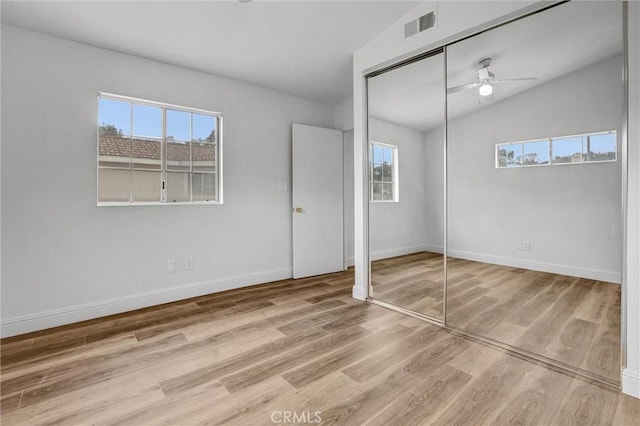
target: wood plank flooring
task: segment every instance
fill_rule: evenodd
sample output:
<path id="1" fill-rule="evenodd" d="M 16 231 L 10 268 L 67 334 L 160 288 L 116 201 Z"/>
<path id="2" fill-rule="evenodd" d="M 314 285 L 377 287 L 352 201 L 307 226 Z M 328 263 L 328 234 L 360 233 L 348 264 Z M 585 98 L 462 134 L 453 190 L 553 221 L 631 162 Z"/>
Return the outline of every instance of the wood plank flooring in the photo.
<path id="1" fill-rule="evenodd" d="M 372 297 L 398 306 L 436 318 L 442 319 L 443 309 L 443 255 L 427 252 L 420 252 L 408 255 L 378 260 L 371 263 L 371 284 L 373 291 Z"/>
<path id="2" fill-rule="evenodd" d="M 455 335 L 442 328 L 350 297 L 353 277 L 352 271 L 298 280 L 289 280 L 211 295 L 2 340 L 1 345 L 1 423 L 7 425 L 67 424 L 71 425 L 102 424 L 142 425 L 175 424 L 267 425 L 277 423 L 312 423 L 349 425 L 480 424 L 589 424 L 638 425 L 640 402 L 618 392 L 563 375 Z M 583 330 L 583 321 L 593 321 L 593 311 L 574 308 L 572 327 Z M 607 340 L 599 330 L 589 330 L 595 339 Z M 613 320 L 602 307 L 603 319 Z"/>
<path id="3" fill-rule="evenodd" d="M 547 357 L 596 374 L 614 382 L 620 382 L 620 286 L 616 284 L 466 260 L 448 257 L 447 273 L 449 280 L 447 292 L 447 324 L 486 337 Z M 441 310 L 441 276 L 443 272 L 442 254 L 423 252 L 372 262 L 373 293 L 375 298 L 433 316 Z"/>

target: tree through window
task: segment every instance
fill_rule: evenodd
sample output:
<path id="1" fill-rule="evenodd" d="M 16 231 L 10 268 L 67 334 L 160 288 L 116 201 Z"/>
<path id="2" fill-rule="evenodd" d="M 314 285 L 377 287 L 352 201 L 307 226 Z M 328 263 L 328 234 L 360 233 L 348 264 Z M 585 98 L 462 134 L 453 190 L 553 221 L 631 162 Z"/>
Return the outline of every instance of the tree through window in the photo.
<path id="1" fill-rule="evenodd" d="M 221 203 L 221 138 L 222 116 L 217 113 L 121 96 L 101 93 L 98 97 L 98 205 L 107 205 L 166 203 Z"/>
<path id="2" fill-rule="evenodd" d="M 370 142 L 370 201 L 398 201 L 398 183 L 397 146 L 374 142 Z"/>

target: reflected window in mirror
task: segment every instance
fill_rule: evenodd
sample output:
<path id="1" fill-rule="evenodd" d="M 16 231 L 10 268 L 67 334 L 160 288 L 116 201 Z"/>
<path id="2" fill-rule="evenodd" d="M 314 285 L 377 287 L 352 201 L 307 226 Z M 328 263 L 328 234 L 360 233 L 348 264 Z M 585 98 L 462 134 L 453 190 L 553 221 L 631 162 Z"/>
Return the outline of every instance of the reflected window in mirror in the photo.
<path id="1" fill-rule="evenodd" d="M 398 146 L 376 142 L 370 142 L 370 200 L 373 202 L 398 202 Z"/>
<path id="2" fill-rule="evenodd" d="M 585 163 L 617 161 L 617 136 L 616 131 L 606 131 L 569 136 L 555 137 L 546 139 L 496 144 L 496 168 L 507 168 Z"/>
<path id="3" fill-rule="evenodd" d="M 609 131 L 566 137 L 552 138 L 551 141 L 553 164 L 563 164 L 593 162 L 616 161 L 617 157 L 617 139 L 615 131 Z"/>

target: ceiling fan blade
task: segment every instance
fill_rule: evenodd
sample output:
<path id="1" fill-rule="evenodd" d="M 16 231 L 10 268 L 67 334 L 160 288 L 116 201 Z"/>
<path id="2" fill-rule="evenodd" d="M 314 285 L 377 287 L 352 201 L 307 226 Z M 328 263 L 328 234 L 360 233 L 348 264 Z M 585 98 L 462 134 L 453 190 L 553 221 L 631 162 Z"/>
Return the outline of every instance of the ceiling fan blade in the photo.
<path id="1" fill-rule="evenodd" d="M 447 94 L 450 94 L 465 90 L 472 89 L 479 87 L 482 84 L 477 82 L 475 83 L 470 83 L 458 86 L 452 87 L 447 89 Z"/>
<path id="2" fill-rule="evenodd" d="M 506 79 L 496 80 L 492 80 L 491 83 L 505 83 L 517 81 L 522 81 L 535 80 L 538 78 L 536 77 L 527 77 L 523 78 L 518 78 Z"/>

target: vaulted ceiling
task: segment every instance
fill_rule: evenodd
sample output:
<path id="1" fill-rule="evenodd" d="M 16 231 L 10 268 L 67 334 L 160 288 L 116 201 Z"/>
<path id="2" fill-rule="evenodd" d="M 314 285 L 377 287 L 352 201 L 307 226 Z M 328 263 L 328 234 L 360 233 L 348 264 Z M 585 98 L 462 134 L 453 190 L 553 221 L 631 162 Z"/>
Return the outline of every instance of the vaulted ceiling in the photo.
<path id="1" fill-rule="evenodd" d="M 622 7 L 620 2 L 570 2 L 451 45 L 447 52 L 447 86 L 452 87 L 477 81 L 476 70 L 481 59 L 492 58 L 490 69 L 499 80 L 535 76 L 536 80 L 515 82 L 496 85 L 494 92 L 495 103 L 608 58 L 622 53 Z M 425 131 L 442 125 L 444 116 L 444 59 L 440 58 L 431 58 L 373 77 L 369 83 L 369 111 L 371 115 L 417 130 Z M 492 103 L 479 103 L 480 97 L 476 88 L 451 94 L 449 101 L 448 117 L 453 118 L 470 113 Z"/>
<path id="2" fill-rule="evenodd" d="M 255 0 L 246 4 L 236 1 L 141 1 L 133 2 L 111 1 L 25 1 L 2 1 L 2 23 L 8 24 L 75 41 L 206 72 L 258 85 L 309 99 L 336 104 L 352 94 L 352 54 L 420 2 L 412 1 L 281 1 Z"/>

